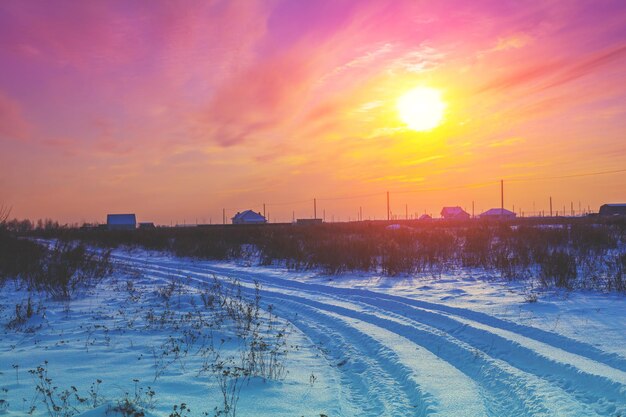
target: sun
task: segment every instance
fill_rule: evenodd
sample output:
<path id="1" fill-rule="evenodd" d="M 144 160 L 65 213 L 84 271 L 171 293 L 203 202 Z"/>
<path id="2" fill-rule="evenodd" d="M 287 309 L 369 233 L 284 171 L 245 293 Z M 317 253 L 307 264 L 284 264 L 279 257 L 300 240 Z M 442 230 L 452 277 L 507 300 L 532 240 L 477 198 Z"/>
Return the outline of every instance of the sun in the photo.
<path id="1" fill-rule="evenodd" d="M 401 120 L 411 129 L 417 131 L 429 131 L 440 125 L 443 119 L 444 111 L 446 106 L 441 97 L 441 93 L 436 89 L 425 87 L 417 87 L 407 92 L 397 100 L 397 107 Z"/>

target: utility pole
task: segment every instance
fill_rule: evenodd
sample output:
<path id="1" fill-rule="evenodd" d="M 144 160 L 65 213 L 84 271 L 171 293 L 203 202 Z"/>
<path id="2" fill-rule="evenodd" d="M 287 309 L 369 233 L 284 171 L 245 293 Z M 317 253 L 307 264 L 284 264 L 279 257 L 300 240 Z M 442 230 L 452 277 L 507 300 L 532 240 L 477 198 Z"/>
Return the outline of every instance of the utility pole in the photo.
<path id="1" fill-rule="evenodd" d="M 573 218 L 574 214 L 574 209 L 573 202 L 571 202 L 571 215 Z"/>
<path id="2" fill-rule="evenodd" d="M 325 223 L 326 222 L 325 219 L 325 209 L 323 209 L 323 222 Z"/>
<path id="3" fill-rule="evenodd" d="M 408 204 L 405 203 L 405 220 L 408 220 Z"/>
<path id="4" fill-rule="evenodd" d="M 225 208 L 223 208 L 223 223 L 225 226 L 226 222 Z"/>
<path id="5" fill-rule="evenodd" d="M 472 201 L 472 217 L 474 220 L 475 216 L 475 203 L 476 202 Z"/>
<path id="6" fill-rule="evenodd" d="M 313 199 L 314 207 L 314 219 L 317 219 L 316 210 L 316 198 Z"/>
<path id="7" fill-rule="evenodd" d="M 359 220 L 361 221 L 363 220 L 362 213 L 362 208 L 360 205 L 359 210 Z"/>
<path id="8" fill-rule="evenodd" d="M 501 215 L 503 215 L 504 211 L 504 193 L 503 180 L 501 180 Z"/>
<path id="9" fill-rule="evenodd" d="M 389 197 L 389 193 L 388 190 L 386 194 L 387 200 L 387 219 L 389 222 L 390 218 L 390 208 Z"/>
<path id="10" fill-rule="evenodd" d="M 554 216 L 553 215 L 552 201 L 552 197 L 550 195 L 550 217 Z"/>
<path id="11" fill-rule="evenodd" d="M 292 211 L 292 223 L 295 223 L 295 211 Z"/>
<path id="12" fill-rule="evenodd" d="M 263 217 L 266 217 L 266 205 L 267 204 L 263 203 Z"/>

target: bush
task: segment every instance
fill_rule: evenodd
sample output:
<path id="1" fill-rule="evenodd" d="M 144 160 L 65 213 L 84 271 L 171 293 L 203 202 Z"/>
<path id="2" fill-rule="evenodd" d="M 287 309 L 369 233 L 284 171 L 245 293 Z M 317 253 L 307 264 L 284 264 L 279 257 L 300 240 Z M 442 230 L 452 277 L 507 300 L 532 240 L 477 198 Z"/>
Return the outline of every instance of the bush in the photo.
<path id="1" fill-rule="evenodd" d="M 0 227 L 0 283 L 7 278 L 26 278 L 36 273 L 37 268 L 45 254 L 45 248 L 38 244 L 29 240 L 17 238 L 6 230 Z"/>
<path id="2" fill-rule="evenodd" d="M 536 270 L 540 279 L 548 285 L 557 285 L 571 288 L 582 287 L 609 290 L 623 288 L 616 277 L 609 283 L 609 274 L 617 276 L 619 269 L 615 260 L 609 267 L 604 261 L 596 261 L 622 253 L 625 244 L 626 218 L 606 219 L 597 217 L 573 219 L 518 219 L 506 222 L 469 221 L 461 222 L 432 222 L 404 221 L 401 229 L 387 230 L 388 222 L 362 222 L 300 226 L 285 224 L 257 225 L 220 225 L 190 228 L 159 228 L 152 230 L 117 231 L 52 228 L 33 231 L 39 236 L 74 239 L 102 247 L 133 246 L 169 251 L 177 255 L 216 260 L 239 259 L 245 255 L 247 262 L 254 258 L 262 265 L 281 264 L 290 269 L 299 270 L 318 268 L 330 275 L 350 271 L 372 271 L 390 275 L 418 273 L 430 273 L 434 275 L 464 267 L 481 268 L 495 271 L 507 279 L 526 278 Z"/>
<path id="3" fill-rule="evenodd" d="M 553 285 L 557 287 L 565 288 L 569 289 L 573 288 L 573 283 L 577 276 L 577 268 L 575 256 L 563 251 L 557 250 L 546 255 L 539 263 L 540 271 L 540 277 L 541 281 L 545 286 L 549 286 Z"/>
<path id="4" fill-rule="evenodd" d="M 37 289 L 48 293 L 56 300 L 69 300 L 79 288 L 96 283 L 111 272 L 110 257 L 110 251 L 101 255 L 87 249 L 85 245 L 81 243 L 77 244 L 65 241 L 58 241 L 55 246 L 47 251 L 36 271 L 30 275 L 29 279 L 32 286 Z"/>

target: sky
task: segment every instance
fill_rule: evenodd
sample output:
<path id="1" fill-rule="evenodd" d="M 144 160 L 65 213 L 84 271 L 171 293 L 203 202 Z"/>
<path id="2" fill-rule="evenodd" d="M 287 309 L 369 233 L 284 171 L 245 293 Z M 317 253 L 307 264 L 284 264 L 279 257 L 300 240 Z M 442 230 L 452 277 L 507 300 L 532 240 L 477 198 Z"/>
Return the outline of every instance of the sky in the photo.
<path id="1" fill-rule="evenodd" d="M 139 220 L 166 224 L 205 222 L 221 223 L 224 208 L 227 218 L 247 208 L 262 212 L 264 203 L 271 222 L 313 217 L 313 198 L 317 199 L 317 216 L 336 221 L 355 220 L 360 209 L 365 219 L 386 217 L 386 191 L 390 192 L 391 212 L 399 217 L 439 212 L 442 206 L 460 206 L 478 212 L 500 205 L 500 178 L 505 182 L 505 206 L 518 212 L 547 211 L 551 195 L 555 210 L 588 208 L 596 211 L 603 202 L 626 202 L 626 2 L 619 0 L 521 0 L 369 1 L 365 0 L 47 1 L 0 1 L 0 205 L 11 207 L 14 218 L 53 218 L 63 223 L 104 222 L 108 213 L 136 213 Z M 412 131 L 398 115 L 397 100 L 416 86 L 439 90 L 446 107 L 442 124 L 428 132 Z"/>

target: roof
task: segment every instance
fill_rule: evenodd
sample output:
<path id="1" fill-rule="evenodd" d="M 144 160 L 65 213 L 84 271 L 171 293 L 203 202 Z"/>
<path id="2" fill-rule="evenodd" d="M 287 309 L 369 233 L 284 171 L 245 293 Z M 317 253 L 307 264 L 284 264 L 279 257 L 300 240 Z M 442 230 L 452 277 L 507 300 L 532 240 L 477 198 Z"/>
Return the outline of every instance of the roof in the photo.
<path id="1" fill-rule="evenodd" d="M 258 213 L 251 210 L 245 210 L 245 211 L 238 213 L 234 216 L 233 215 L 232 220 L 251 221 L 266 221 L 265 217 Z"/>
<path id="2" fill-rule="evenodd" d="M 136 218 L 135 214 L 107 214 L 107 224 L 112 225 L 117 225 L 136 224 Z"/>
<path id="3" fill-rule="evenodd" d="M 442 211 L 441 212 L 442 215 L 454 215 L 452 216 L 467 214 L 461 207 L 457 206 L 453 207 L 443 207 Z"/>
<path id="4" fill-rule="evenodd" d="M 501 208 L 493 208 L 488 210 L 481 214 L 480 213 L 480 217 L 487 216 L 487 217 L 491 216 L 498 217 L 516 217 L 516 213 L 513 212 L 509 210 Z"/>
<path id="5" fill-rule="evenodd" d="M 600 207 L 599 214 L 602 215 L 626 215 L 626 204 L 620 203 L 622 204 L 605 204 Z"/>

